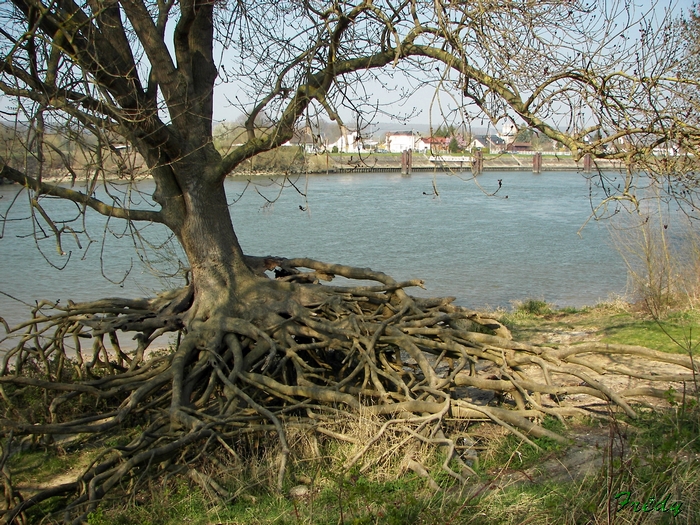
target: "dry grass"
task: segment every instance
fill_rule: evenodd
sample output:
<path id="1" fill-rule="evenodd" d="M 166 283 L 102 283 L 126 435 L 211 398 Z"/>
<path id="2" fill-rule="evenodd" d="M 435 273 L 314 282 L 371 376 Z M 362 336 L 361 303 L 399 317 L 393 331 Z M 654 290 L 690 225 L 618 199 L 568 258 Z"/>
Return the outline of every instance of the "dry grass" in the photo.
<path id="1" fill-rule="evenodd" d="M 190 478 L 168 476 L 161 484 L 145 483 L 128 499 L 116 495 L 88 518 L 91 525 L 246 524 L 368 524 L 372 523 L 473 524 L 573 524 L 694 524 L 700 521 L 700 449 L 691 419 L 700 415 L 696 408 L 682 414 L 678 408 L 664 414 L 645 412 L 638 424 L 615 417 L 607 424 L 583 420 L 570 425 L 569 435 L 586 436 L 586 444 L 538 451 L 491 425 L 480 427 L 480 464 L 467 484 L 461 485 L 440 471 L 443 458 L 438 448 L 402 442 L 397 433 L 384 431 L 358 464 L 344 468 L 382 428 L 383 422 L 373 417 L 339 417 L 336 429 L 358 441 L 353 443 L 314 437 L 300 428 L 288 427 L 289 444 L 292 450 L 289 481 L 283 493 L 274 492 L 277 472 L 278 442 L 273 436 L 256 440 L 252 435 L 241 439 L 235 456 L 223 450 L 192 465 L 200 472 L 215 479 L 230 492 L 231 498 L 225 502 Z M 629 490 L 632 498 L 643 503 L 670 495 L 666 506 L 681 502 L 677 517 L 661 511 L 639 512 L 620 506 L 614 495 Z M 413 472 L 406 462 L 407 454 L 426 468 L 430 480 Z M 59 517 L 32 515 L 31 523 L 60 523 Z M 577 456 L 586 451 L 586 462 Z"/>
<path id="2" fill-rule="evenodd" d="M 615 247 L 623 259 L 627 268 L 629 293 L 634 302 L 655 318 L 663 319 L 670 311 L 681 309 L 696 309 L 700 304 L 700 235 L 694 222 L 686 216 L 664 210 L 659 199 L 652 199 L 650 205 L 638 215 L 626 215 L 611 226 L 611 237 Z"/>

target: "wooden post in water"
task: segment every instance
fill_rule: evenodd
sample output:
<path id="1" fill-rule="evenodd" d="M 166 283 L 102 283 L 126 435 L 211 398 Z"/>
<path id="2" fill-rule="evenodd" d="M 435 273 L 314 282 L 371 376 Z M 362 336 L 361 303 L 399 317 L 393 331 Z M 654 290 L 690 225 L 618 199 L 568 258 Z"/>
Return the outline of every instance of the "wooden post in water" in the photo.
<path id="1" fill-rule="evenodd" d="M 592 159 L 590 154 L 585 154 L 584 157 L 584 172 L 587 173 L 591 173 L 592 167 Z"/>
<path id="2" fill-rule="evenodd" d="M 542 153 L 538 152 L 533 155 L 533 165 L 532 172 L 536 174 L 537 174 L 541 173 L 542 167 Z"/>
<path id="3" fill-rule="evenodd" d="M 412 150 L 408 149 L 410 150 L 403 151 L 401 157 L 401 175 L 410 175 L 412 172 Z"/>
<path id="4" fill-rule="evenodd" d="M 474 155 L 472 166 L 472 172 L 477 175 L 483 173 L 483 153 L 481 150 L 477 150 Z"/>

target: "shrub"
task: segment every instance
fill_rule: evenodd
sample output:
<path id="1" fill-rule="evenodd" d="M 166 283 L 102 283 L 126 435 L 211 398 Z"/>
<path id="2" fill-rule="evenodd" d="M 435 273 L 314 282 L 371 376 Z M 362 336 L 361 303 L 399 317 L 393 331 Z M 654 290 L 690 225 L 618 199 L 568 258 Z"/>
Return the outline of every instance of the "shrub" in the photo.
<path id="1" fill-rule="evenodd" d="M 553 311 L 550 305 L 543 300 L 533 299 L 529 299 L 515 305 L 515 310 L 519 313 L 538 316 L 551 314 Z"/>

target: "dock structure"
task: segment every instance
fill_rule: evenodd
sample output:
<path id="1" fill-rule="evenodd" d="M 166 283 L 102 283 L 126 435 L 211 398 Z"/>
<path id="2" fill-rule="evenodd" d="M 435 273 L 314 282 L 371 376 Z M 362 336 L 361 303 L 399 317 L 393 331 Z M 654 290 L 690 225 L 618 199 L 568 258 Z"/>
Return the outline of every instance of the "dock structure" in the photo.
<path id="1" fill-rule="evenodd" d="M 471 156 L 446 155 L 424 156 L 406 152 L 392 157 L 370 156 L 355 160 L 342 157 L 334 158 L 326 154 L 323 164 L 315 167 L 315 169 L 301 168 L 285 170 L 286 173 L 311 173 L 339 174 L 362 173 L 400 173 L 404 175 L 421 172 L 470 173 L 476 175 L 488 172 L 497 171 L 542 173 L 556 171 L 574 171 L 590 173 L 592 169 L 610 171 L 625 171 L 624 162 L 605 159 L 597 159 L 594 164 L 593 158 L 584 156 L 577 162 L 569 156 L 556 156 L 543 154 L 521 155 L 505 155 L 497 157 L 489 157 L 478 151 Z M 266 175 L 269 171 L 260 171 L 253 174 Z M 239 172 L 240 175 L 253 172 L 248 170 Z"/>
<path id="2" fill-rule="evenodd" d="M 428 161 L 438 167 L 454 168 L 458 168 L 462 169 L 466 167 L 471 168 L 474 159 L 470 156 L 437 155 L 438 156 L 430 156 Z"/>

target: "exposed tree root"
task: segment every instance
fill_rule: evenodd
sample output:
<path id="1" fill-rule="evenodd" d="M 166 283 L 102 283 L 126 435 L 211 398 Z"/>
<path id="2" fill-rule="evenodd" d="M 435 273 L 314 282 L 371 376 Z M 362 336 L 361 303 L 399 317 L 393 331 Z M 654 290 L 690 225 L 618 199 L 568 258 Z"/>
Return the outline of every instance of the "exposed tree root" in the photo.
<path id="1" fill-rule="evenodd" d="M 291 424 L 333 439 L 357 441 L 344 433 L 337 414 L 341 411 L 384 417 L 383 427 L 346 466 L 351 467 L 386 431 L 402 434 L 401 446 L 422 442 L 445 448 L 444 470 L 462 483 L 469 477 L 475 452 L 455 445 L 454 421 L 491 420 L 535 446 L 532 436 L 566 442 L 565 438 L 537 424 L 547 415 L 561 418 L 582 413 L 596 414 L 595 409 L 567 402 L 567 396 L 585 396 L 615 405 L 634 418 L 633 397 L 668 397 L 668 382 L 689 382 L 700 370 L 685 356 L 666 354 L 642 347 L 588 343 L 555 348 L 515 341 L 500 322 L 451 304 L 451 299 L 419 299 L 408 296 L 403 288 L 422 285 L 421 281 L 398 282 L 379 272 L 304 259 L 250 258 L 249 264 L 259 271 L 275 271 L 277 280 L 260 277 L 260 285 L 275 289 L 275 301 L 235 310 L 248 313 L 239 316 L 213 315 L 205 319 L 191 319 L 194 292 L 189 287 L 149 299 L 109 299 L 65 306 L 43 303 L 34 308 L 32 319 L 10 331 L 5 339 L 0 384 L 2 401 L 3 465 L 19 438 L 49 441 L 70 436 L 98 436 L 108 431 L 141 428 L 129 444 L 105 448 L 102 454 L 74 481 L 25 498 L 15 490 L 4 467 L 6 523 L 21 522 L 28 508 L 56 495 L 66 497 L 65 521 L 79 522 L 96 508 L 103 496 L 118 485 L 134 492 L 145 476 L 183 474 L 223 499 L 227 492 L 217 481 L 196 469 L 197 458 L 216 447 L 236 456 L 235 442 L 247 432 L 276 432 L 280 445 L 278 484 L 282 486 L 289 451 L 284 429 Z M 660 383 L 619 391 L 606 385 L 605 377 L 613 375 Z M 169 351 L 148 353 L 149 346 L 160 334 L 178 333 L 178 343 Z M 591 359 L 593 355 L 634 357 L 635 363 L 646 363 L 646 373 L 625 365 L 624 361 L 607 364 Z M 342 287 L 318 284 L 337 276 L 379 284 Z M 117 336 L 119 331 L 136 332 L 137 349 L 124 352 Z M 469 399 L 474 392 L 494 392 L 501 401 L 500 406 Z M 408 467 L 420 473 L 423 467 L 407 455 Z M 655 373 L 660 364 L 671 366 L 671 372 Z"/>

